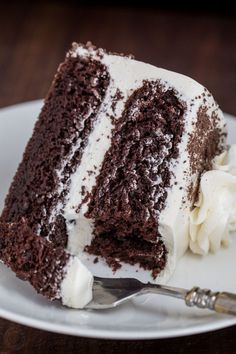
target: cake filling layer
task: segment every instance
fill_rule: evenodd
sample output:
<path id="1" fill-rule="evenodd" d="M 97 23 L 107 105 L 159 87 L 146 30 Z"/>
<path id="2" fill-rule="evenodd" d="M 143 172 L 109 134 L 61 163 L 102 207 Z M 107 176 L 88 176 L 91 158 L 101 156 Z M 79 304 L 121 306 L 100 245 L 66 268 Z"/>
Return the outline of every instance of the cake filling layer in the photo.
<path id="1" fill-rule="evenodd" d="M 63 304 L 69 307 L 76 308 L 82 308 L 86 305 L 92 300 L 93 294 L 92 290 L 93 282 L 93 277 L 91 273 L 81 262 L 77 257 L 71 257 L 68 263 L 65 268 L 65 273 L 64 277 L 62 281 L 60 290 L 61 300 Z"/>

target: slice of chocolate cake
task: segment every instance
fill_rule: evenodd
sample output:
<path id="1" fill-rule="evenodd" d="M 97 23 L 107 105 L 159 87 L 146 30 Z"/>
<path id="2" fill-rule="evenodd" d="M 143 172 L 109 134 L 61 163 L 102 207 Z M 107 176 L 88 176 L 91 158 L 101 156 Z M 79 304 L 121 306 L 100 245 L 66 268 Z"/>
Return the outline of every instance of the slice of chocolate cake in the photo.
<path id="1" fill-rule="evenodd" d="M 212 168 L 212 159 L 224 149 L 226 136 L 223 115 L 210 93 L 202 86 L 188 77 L 136 61 L 132 58 L 108 53 L 89 44 L 85 45 L 74 44 L 64 62 L 59 67 L 19 167 L 9 191 L 1 218 L 2 223 L 0 253 L 2 260 L 20 276 L 30 281 L 38 291 L 40 287 L 51 289 L 41 292 L 52 298 L 62 297 L 54 292 L 59 286 L 51 286 L 51 281 L 55 281 L 54 270 L 49 267 L 43 283 L 37 281 L 34 269 L 39 273 L 45 258 L 37 255 L 37 249 L 45 248 L 52 259 L 58 258 L 58 278 L 66 280 L 68 254 L 79 256 L 84 252 L 100 257 L 114 270 L 127 265 L 137 265 L 151 273 L 154 281 L 165 282 L 173 271 L 177 260 L 187 249 L 189 241 L 189 216 L 198 192 L 200 177 L 203 172 Z M 21 248 L 34 249 L 24 254 L 14 248 L 18 242 Z M 62 301 L 69 306 L 80 307 L 70 299 Z M 24 237 L 24 232 L 31 234 L 30 243 Z M 91 282 L 91 278 L 88 273 L 85 278 Z M 3 237 L 9 238 L 10 247 Z"/>

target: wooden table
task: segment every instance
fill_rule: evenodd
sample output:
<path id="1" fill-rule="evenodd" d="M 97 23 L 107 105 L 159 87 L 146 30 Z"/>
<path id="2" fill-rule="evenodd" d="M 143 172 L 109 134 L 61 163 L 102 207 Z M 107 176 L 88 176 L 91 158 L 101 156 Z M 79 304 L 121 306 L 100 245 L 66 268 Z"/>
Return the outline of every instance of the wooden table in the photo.
<path id="1" fill-rule="evenodd" d="M 65 52 L 73 41 L 85 42 L 90 39 L 97 45 L 117 52 L 132 53 L 139 59 L 153 64 L 189 75 L 204 84 L 214 95 L 224 111 L 236 115 L 236 15 L 205 12 L 188 12 L 160 10 L 154 7 L 140 7 L 136 9 L 130 6 L 121 6 L 111 7 L 107 6 L 93 7 L 80 6 L 75 2 L 60 2 L 55 1 L 29 5 L 5 4 L 0 6 L 0 107 L 45 96 L 51 80 L 58 64 L 63 58 Z M 211 333 L 174 339 L 143 341 L 114 341 L 79 338 L 49 333 L 29 328 L 0 319 L 0 354 L 19 353 L 67 353 L 110 354 L 171 353 L 236 353 L 236 326 Z"/>

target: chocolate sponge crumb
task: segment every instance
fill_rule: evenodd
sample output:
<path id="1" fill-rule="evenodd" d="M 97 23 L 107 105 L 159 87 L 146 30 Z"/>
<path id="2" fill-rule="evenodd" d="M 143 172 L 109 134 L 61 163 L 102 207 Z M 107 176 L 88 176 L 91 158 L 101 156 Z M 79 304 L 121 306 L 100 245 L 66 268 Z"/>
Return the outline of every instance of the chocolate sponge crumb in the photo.
<path id="1" fill-rule="evenodd" d="M 21 279 L 29 282 L 35 288 L 37 292 L 44 295 L 52 300 L 60 298 L 60 285 L 65 273 L 65 267 L 70 257 L 62 247 L 54 247 L 53 244 L 45 239 L 34 234 L 23 218 L 20 222 L 14 223 L 0 223 L 0 259 Z"/>

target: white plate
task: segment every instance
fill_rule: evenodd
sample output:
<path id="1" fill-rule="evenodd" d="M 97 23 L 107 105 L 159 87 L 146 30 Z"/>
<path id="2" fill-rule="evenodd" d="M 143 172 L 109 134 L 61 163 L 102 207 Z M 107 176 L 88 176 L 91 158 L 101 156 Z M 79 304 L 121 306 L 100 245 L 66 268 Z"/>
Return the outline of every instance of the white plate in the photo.
<path id="1" fill-rule="evenodd" d="M 147 339 L 180 336 L 194 334 L 225 327 L 236 324 L 236 318 L 214 314 L 209 311 L 188 308 L 179 300 L 153 295 L 144 296 L 134 300 L 117 309 L 98 312 L 81 311 L 64 308 L 58 303 L 51 303 L 34 292 L 30 285 L 17 279 L 14 274 L 1 264 L 0 269 L 0 316 L 10 320 L 34 327 L 51 331 L 74 335 L 102 338 L 131 339 Z M 0 110 L 0 211 L 3 205 L 4 198 L 21 157 L 26 143 L 31 134 L 34 123 L 43 101 L 34 101 L 6 108 Z M 229 248 L 221 250 L 217 255 L 213 255 L 203 258 L 189 254 L 185 255 L 179 263 L 175 273 L 170 283 L 177 286 L 189 288 L 196 285 L 214 290 L 223 290 L 236 292 L 236 282 L 234 274 L 236 263 L 236 236 Z M 230 142 L 236 141 L 232 136 L 236 136 L 236 119 L 227 115 Z"/>

